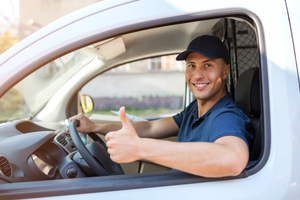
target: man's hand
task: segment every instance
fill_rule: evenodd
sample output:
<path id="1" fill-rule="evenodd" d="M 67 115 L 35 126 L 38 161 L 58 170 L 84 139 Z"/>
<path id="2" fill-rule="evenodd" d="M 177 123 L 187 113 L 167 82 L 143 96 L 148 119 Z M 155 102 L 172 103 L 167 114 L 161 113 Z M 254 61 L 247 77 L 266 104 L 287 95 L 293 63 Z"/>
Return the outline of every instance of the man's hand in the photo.
<path id="1" fill-rule="evenodd" d="M 139 147 L 141 140 L 136 131 L 131 123 L 128 119 L 125 113 L 125 107 L 121 107 L 119 111 L 119 116 L 122 123 L 122 127 L 120 130 L 107 133 L 105 138 L 107 142 L 106 144 L 108 148 L 108 154 L 109 152 L 111 158 L 114 162 L 121 163 L 127 163 L 135 161 L 140 159 L 139 152 Z"/>
<path id="2" fill-rule="evenodd" d="M 80 122 L 79 126 L 77 127 L 76 128 L 78 132 L 88 133 L 93 132 L 95 132 L 95 128 L 93 127 L 97 126 L 83 114 L 81 113 L 77 115 L 70 118 L 69 119 L 69 123 L 74 120 L 79 120 Z M 68 132 L 69 130 L 70 129 L 65 130 Z"/>

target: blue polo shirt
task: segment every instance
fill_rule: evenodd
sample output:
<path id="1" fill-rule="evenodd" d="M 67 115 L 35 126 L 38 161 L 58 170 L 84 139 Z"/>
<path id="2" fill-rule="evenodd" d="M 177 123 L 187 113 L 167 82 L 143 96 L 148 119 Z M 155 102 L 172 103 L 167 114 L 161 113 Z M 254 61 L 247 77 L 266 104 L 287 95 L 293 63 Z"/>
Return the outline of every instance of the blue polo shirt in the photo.
<path id="1" fill-rule="evenodd" d="M 242 139 L 247 143 L 248 147 L 252 139 L 252 124 L 249 118 L 243 113 L 242 108 L 233 101 L 231 94 L 228 94 L 222 98 L 202 116 L 199 119 L 198 114 L 198 109 L 197 100 L 194 101 L 180 113 L 172 117 L 180 129 L 178 135 L 177 142 L 215 142 L 219 138 L 225 136 L 234 136 L 238 137 Z"/>

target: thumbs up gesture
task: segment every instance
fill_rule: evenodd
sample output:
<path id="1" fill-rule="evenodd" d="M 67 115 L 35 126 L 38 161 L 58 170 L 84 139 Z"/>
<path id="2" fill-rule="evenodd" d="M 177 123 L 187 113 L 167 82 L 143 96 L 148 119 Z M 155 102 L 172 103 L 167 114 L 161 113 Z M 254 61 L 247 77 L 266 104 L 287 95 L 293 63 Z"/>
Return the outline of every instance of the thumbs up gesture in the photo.
<path id="1" fill-rule="evenodd" d="M 122 128 L 120 130 L 107 133 L 105 138 L 107 142 L 106 144 L 108 148 L 108 154 L 109 152 L 111 158 L 114 162 L 121 163 L 126 163 L 135 161 L 140 159 L 139 152 L 139 147 L 141 140 L 136 131 L 131 123 L 128 119 L 125 113 L 125 107 L 121 107 L 119 111 L 119 116 L 122 124 Z"/>

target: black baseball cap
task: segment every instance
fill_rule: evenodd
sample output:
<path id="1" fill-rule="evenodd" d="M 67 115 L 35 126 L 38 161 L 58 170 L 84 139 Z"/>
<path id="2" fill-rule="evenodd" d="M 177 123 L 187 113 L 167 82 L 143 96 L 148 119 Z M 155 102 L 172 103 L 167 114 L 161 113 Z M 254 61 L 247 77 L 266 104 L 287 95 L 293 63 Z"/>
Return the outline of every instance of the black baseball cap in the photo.
<path id="1" fill-rule="evenodd" d="M 218 37 L 209 35 L 203 35 L 196 38 L 189 43 L 187 50 L 179 54 L 176 58 L 176 60 L 180 61 L 181 60 L 186 60 L 187 57 L 190 53 L 195 52 L 200 54 L 206 57 L 213 59 L 223 58 L 228 65 L 229 61 L 229 55 L 228 50 L 226 46 Z"/>

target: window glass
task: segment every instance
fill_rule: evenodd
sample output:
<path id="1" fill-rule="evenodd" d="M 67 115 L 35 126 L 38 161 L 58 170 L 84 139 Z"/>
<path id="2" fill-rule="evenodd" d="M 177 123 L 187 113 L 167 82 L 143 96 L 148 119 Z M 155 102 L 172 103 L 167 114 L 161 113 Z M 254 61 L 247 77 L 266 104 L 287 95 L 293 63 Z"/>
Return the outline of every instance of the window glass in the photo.
<path id="1" fill-rule="evenodd" d="M 95 58 L 95 55 L 83 49 L 81 49 L 74 52 L 65 55 L 47 64 L 24 79 L 7 92 L 0 100 L 0 122 L 4 122 L 10 120 L 29 118 L 36 114 L 35 113 L 39 111 L 57 90 L 64 83 L 78 71 L 85 66 Z"/>
<path id="2" fill-rule="evenodd" d="M 184 72 L 185 67 L 183 62 L 175 61 L 176 55 L 170 55 L 168 56 L 156 57 L 125 64 L 112 69 L 96 77 L 82 88 L 81 94 L 86 94 L 92 97 L 95 105 L 92 114 L 116 115 L 112 111 L 118 111 L 121 106 L 125 106 L 126 110 L 126 113 L 144 118 L 155 118 L 171 116 L 181 111 L 183 107 L 184 89 L 185 85 Z"/>

